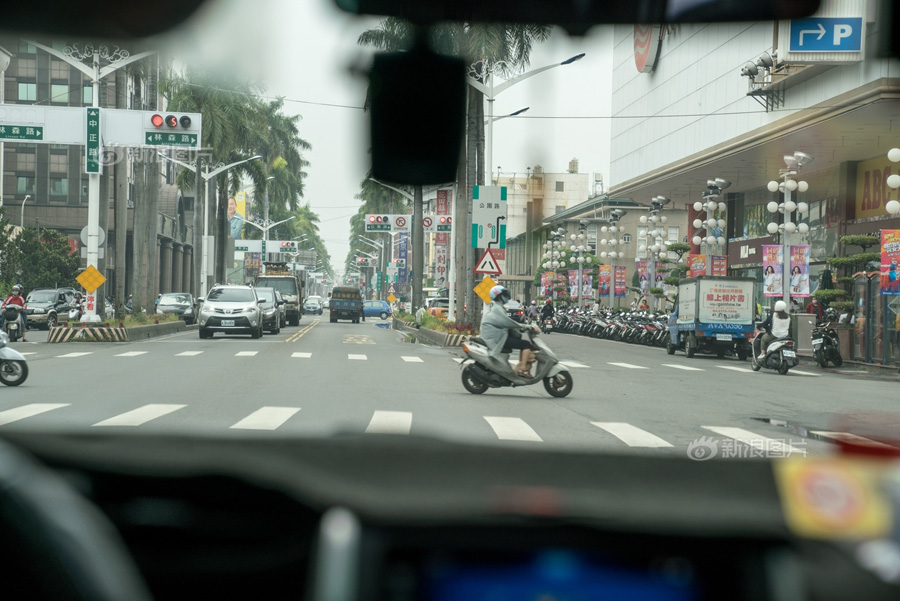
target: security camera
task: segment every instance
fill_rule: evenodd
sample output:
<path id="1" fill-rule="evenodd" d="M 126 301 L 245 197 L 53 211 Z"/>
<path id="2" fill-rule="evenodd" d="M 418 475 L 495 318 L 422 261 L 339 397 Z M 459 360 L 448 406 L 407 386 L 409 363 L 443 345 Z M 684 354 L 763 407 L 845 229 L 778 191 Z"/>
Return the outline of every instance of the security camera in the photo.
<path id="1" fill-rule="evenodd" d="M 756 77 L 759 71 L 757 65 L 750 61 L 749 61 L 744 64 L 741 70 L 741 75 L 747 77 L 751 78 Z"/>

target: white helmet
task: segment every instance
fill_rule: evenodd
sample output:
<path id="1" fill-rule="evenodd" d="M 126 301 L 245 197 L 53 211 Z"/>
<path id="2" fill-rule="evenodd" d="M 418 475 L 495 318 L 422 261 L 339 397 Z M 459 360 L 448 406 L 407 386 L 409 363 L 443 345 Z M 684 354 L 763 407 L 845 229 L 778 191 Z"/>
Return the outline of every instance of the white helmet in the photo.
<path id="1" fill-rule="evenodd" d="M 786 303 L 782 300 L 780 300 L 775 303 L 774 307 L 774 311 L 777 312 L 785 312 L 787 309 Z"/>

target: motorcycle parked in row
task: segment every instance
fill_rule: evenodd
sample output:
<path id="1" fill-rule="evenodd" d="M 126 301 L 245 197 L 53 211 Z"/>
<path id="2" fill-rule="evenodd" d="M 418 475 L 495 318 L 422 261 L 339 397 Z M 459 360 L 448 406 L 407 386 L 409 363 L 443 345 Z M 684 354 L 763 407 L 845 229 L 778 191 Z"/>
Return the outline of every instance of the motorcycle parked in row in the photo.
<path id="1" fill-rule="evenodd" d="M 8 345 L 10 338 L 5 331 L 0 331 L 0 382 L 8 386 L 17 386 L 23 383 L 27 379 L 28 373 L 28 368 L 25 357 L 20 353 Z"/>
<path id="2" fill-rule="evenodd" d="M 22 324 L 24 320 L 19 317 L 24 313 L 25 309 L 21 305 L 8 304 L 3 310 L 3 318 L 4 320 L 3 331 L 7 334 L 10 341 L 15 342 L 20 338 L 24 336 L 22 329 Z"/>
<path id="3" fill-rule="evenodd" d="M 814 351 L 815 359 L 819 366 L 823 368 L 827 367 L 829 362 L 833 363 L 836 367 L 840 367 L 843 362 L 839 347 L 839 340 L 837 332 L 832 326 L 831 320 L 815 325 L 811 335 L 811 341 Z M 809 323 L 814 324 L 811 320 Z"/>
<path id="4" fill-rule="evenodd" d="M 762 335 L 766 332 L 759 330 L 753 341 L 753 352 L 751 356 L 751 368 L 755 371 L 759 371 L 762 367 L 775 370 L 782 375 L 787 374 L 790 368 L 797 366 L 799 363 L 793 341 L 790 337 L 773 339 L 768 345 L 765 356 L 760 360 Z"/>
<path id="5" fill-rule="evenodd" d="M 549 347 L 544 343 L 535 327 L 524 328 L 524 333 L 528 335 L 535 349 L 534 375 L 530 379 L 517 375 L 509 361 L 511 348 L 508 352 L 501 352 L 498 357 L 491 356 L 487 344 L 480 338 L 472 338 L 461 346 L 468 356 L 462 363 L 462 384 L 471 394 L 481 394 L 490 388 L 526 386 L 542 382 L 548 393 L 555 397 L 565 397 L 572 391 L 573 381 L 571 374 Z"/>

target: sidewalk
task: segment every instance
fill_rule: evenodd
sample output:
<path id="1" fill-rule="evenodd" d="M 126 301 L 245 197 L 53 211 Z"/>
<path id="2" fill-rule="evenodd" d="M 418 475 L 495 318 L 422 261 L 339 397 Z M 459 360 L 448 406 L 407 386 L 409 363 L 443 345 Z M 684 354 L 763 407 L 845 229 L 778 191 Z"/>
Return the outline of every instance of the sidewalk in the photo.
<path id="1" fill-rule="evenodd" d="M 845 359 L 841 367 L 835 367 L 830 362 L 827 368 L 820 368 L 813 357 L 800 355 L 799 358 L 802 365 L 814 367 L 824 372 L 845 375 L 857 376 L 864 375 L 872 375 L 881 377 L 890 380 L 900 381 L 900 366 L 896 365 L 886 365 L 847 360 Z"/>

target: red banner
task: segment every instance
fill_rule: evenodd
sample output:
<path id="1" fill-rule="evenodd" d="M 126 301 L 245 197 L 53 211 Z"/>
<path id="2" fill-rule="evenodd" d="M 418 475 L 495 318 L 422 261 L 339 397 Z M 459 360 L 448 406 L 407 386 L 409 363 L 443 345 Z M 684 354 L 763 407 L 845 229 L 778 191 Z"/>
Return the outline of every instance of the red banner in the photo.
<path id="1" fill-rule="evenodd" d="M 687 263 L 689 270 L 689 277 L 696 277 L 706 275 L 706 264 L 707 258 L 705 254 L 689 254 L 687 257 Z"/>
<path id="2" fill-rule="evenodd" d="M 623 265 L 615 265 L 615 297 L 621 298 L 626 296 L 626 267 Z"/>
<path id="3" fill-rule="evenodd" d="M 437 190 L 436 207 L 436 215 L 450 215 L 452 207 L 452 191 L 448 190 Z M 435 234 L 435 246 L 449 246 L 449 234 L 444 232 Z"/>
<path id="4" fill-rule="evenodd" d="M 727 256 L 723 255 L 713 255 L 710 257 L 711 263 L 711 275 L 715 276 L 724 277 L 727 275 Z"/>

